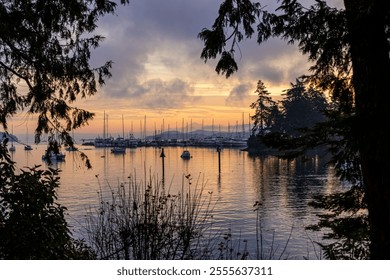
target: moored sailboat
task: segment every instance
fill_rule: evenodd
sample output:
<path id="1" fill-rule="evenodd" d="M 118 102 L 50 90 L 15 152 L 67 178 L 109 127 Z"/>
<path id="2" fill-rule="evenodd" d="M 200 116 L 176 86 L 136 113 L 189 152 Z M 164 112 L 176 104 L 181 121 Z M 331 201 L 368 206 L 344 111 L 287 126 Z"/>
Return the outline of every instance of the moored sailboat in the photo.
<path id="1" fill-rule="evenodd" d="M 61 152 L 48 151 L 46 150 L 44 155 L 42 155 L 42 160 L 49 162 L 55 162 L 64 161 L 65 159 L 65 154 L 64 154 Z"/>
<path id="2" fill-rule="evenodd" d="M 24 146 L 24 150 L 29 151 L 29 150 L 33 150 L 32 146 L 27 144 Z"/>
<path id="3" fill-rule="evenodd" d="M 24 147 L 24 150 L 28 151 L 33 150 L 32 146 L 28 144 L 28 126 L 26 126 L 26 143 Z"/>
<path id="4" fill-rule="evenodd" d="M 9 149 L 10 152 L 15 152 L 16 151 L 16 147 L 12 144 L 14 143 L 12 141 L 11 146 Z"/>
<path id="5" fill-rule="evenodd" d="M 14 140 L 13 129 L 13 125 L 12 128 L 12 132 L 11 137 L 9 134 L 8 137 L 9 138 L 11 139 L 11 147 L 9 149 L 10 152 L 15 152 L 16 150 L 16 148 L 13 143 L 15 139 Z"/>

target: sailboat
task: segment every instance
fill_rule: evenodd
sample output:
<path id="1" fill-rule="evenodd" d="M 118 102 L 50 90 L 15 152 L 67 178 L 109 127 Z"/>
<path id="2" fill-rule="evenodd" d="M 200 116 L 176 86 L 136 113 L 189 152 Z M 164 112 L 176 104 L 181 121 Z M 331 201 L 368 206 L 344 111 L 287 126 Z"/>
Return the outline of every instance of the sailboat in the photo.
<path id="1" fill-rule="evenodd" d="M 49 145 L 42 156 L 42 160 L 45 161 L 50 164 L 50 163 L 57 162 L 61 162 L 65 160 L 65 154 L 61 152 L 61 146 L 58 142 L 58 140 L 54 140 L 54 142 L 50 144 L 52 145 L 51 148 L 50 145 Z M 57 135 L 54 136 L 57 138 Z M 54 139 L 50 140 L 53 141 L 53 140 Z"/>
<path id="2" fill-rule="evenodd" d="M 11 147 L 9 149 L 10 152 L 15 152 L 16 150 L 15 146 L 13 144 L 13 140 L 11 140 Z"/>
<path id="3" fill-rule="evenodd" d="M 77 151 L 78 149 L 79 148 L 72 146 L 74 147 L 70 146 L 68 146 L 64 149 L 67 151 Z"/>
<path id="4" fill-rule="evenodd" d="M 16 148 L 13 143 L 14 142 L 13 127 L 12 125 L 12 132 L 11 136 L 7 136 L 11 138 L 11 147 L 9 149 L 10 152 L 15 152 L 16 150 Z"/>
<path id="5" fill-rule="evenodd" d="M 122 116 L 122 131 L 123 137 L 121 138 L 118 137 L 116 145 L 113 148 L 112 146 L 111 152 L 115 154 L 122 154 L 126 153 L 126 146 L 124 144 L 124 123 L 123 114 Z"/>
<path id="6" fill-rule="evenodd" d="M 29 151 L 29 150 L 33 150 L 33 148 L 31 147 L 32 146 L 27 144 L 24 146 L 24 150 Z"/>
<path id="7" fill-rule="evenodd" d="M 24 146 L 24 150 L 29 151 L 29 150 L 33 150 L 32 146 L 28 144 L 28 128 L 26 125 L 26 132 L 27 132 L 26 136 L 26 140 L 27 144 Z"/>
<path id="8" fill-rule="evenodd" d="M 74 142 L 73 144 L 73 146 L 68 145 L 68 146 L 65 147 L 65 150 L 68 151 L 77 151 L 78 149 L 78 148 L 74 146 Z M 72 131 L 72 140 L 74 141 L 74 131 Z"/>
<path id="9" fill-rule="evenodd" d="M 64 161 L 65 159 L 65 155 L 61 152 L 56 153 L 52 151 L 49 152 L 46 150 L 44 155 L 42 155 L 42 160 L 49 162 L 55 162 Z"/>
<path id="10" fill-rule="evenodd" d="M 126 153 L 126 149 L 125 147 L 115 146 L 116 147 L 112 147 L 111 152 L 115 154 L 122 154 Z"/>
<path id="11" fill-rule="evenodd" d="M 108 136 L 108 114 L 107 116 L 104 110 L 103 128 L 103 138 L 100 138 L 100 136 L 96 137 L 94 141 L 94 146 L 97 147 L 103 148 L 112 146 L 113 138 Z"/>
<path id="12" fill-rule="evenodd" d="M 61 150 L 55 151 L 46 149 L 44 154 L 42 156 L 42 160 L 48 162 L 48 163 L 57 162 L 61 162 L 65 160 L 65 154 L 60 151 Z"/>

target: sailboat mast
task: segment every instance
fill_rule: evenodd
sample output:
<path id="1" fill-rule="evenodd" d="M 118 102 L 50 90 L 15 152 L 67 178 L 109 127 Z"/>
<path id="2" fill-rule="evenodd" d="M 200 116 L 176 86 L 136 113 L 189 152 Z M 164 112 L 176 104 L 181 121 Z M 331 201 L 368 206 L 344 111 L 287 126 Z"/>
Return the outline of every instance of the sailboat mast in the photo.
<path id="1" fill-rule="evenodd" d="M 242 138 L 245 138 L 245 131 L 244 116 L 244 111 L 242 114 Z"/>
<path id="2" fill-rule="evenodd" d="M 103 139 L 106 139 L 106 117 L 105 119 L 106 115 L 104 110 L 103 128 Z"/>
<path id="3" fill-rule="evenodd" d="M 124 140 L 124 118 L 122 113 L 122 136 Z"/>
<path id="4" fill-rule="evenodd" d="M 108 124 L 108 115 L 106 115 L 106 133 L 108 135 L 106 135 L 108 139 L 109 135 Z"/>
<path id="5" fill-rule="evenodd" d="M 144 140 L 146 140 L 146 114 L 144 117 Z"/>

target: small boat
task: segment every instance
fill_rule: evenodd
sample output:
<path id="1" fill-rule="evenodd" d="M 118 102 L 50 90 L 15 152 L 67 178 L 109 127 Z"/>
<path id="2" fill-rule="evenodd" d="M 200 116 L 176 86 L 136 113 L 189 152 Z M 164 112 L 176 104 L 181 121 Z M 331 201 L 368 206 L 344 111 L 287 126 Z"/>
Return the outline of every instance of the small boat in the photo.
<path id="1" fill-rule="evenodd" d="M 48 153 L 46 151 L 44 155 L 42 155 L 42 160 L 47 161 L 53 162 L 64 161 L 65 159 L 65 154 L 61 153 L 62 152 L 55 153 L 52 151 Z"/>
<path id="2" fill-rule="evenodd" d="M 7 139 L 11 139 L 11 147 L 9 149 L 10 152 L 15 152 L 16 150 L 16 148 L 13 143 L 15 140 L 13 133 L 13 125 L 12 127 L 12 135 L 7 137 L 9 138 Z"/>
<path id="3" fill-rule="evenodd" d="M 243 148 L 247 146 L 247 139 L 234 138 L 231 138 L 224 140 L 222 143 L 224 147 L 230 147 Z"/>
<path id="4" fill-rule="evenodd" d="M 113 147 L 111 150 L 112 153 L 117 154 L 124 154 L 126 150 L 126 149 L 125 147 L 121 147 L 117 146 L 118 147 Z"/>
<path id="5" fill-rule="evenodd" d="M 68 144 L 65 145 L 65 150 L 67 151 L 71 151 L 69 152 L 74 151 L 78 151 L 78 148 L 74 146 L 74 142 L 72 146 Z M 73 142 L 75 138 L 74 137 L 74 131 L 72 131 L 72 140 Z"/>
<path id="6" fill-rule="evenodd" d="M 29 151 L 29 150 L 33 150 L 32 146 L 30 145 L 25 145 L 24 148 L 24 150 Z"/>
<path id="7" fill-rule="evenodd" d="M 190 152 L 188 150 L 184 150 L 181 155 L 181 158 L 186 159 L 190 159 L 191 157 Z"/>
<path id="8" fill-rule="evenodd" d="M 137 148 L 138 144 L 138 140 L 131 134 L 129 139 L 127 140 L 128 142 L 128 147 L 131 148 Z"/>
<path id="9" fill-rule="evenodd" d="M 67 151 L 77 151 L 78 149 L 79 148 L 72 146 L 74 147 L 70 146 L 68 146 L 64 149 Z"/>
<path id="10" fill-rule="evenodd" d="M 26 144 L 25 143 L 24 150 L 27 151 L 33 150 L 32 146 L 28 144 Z M 26 124 L 26 142 L 28 143 L 28 127 Z"/>

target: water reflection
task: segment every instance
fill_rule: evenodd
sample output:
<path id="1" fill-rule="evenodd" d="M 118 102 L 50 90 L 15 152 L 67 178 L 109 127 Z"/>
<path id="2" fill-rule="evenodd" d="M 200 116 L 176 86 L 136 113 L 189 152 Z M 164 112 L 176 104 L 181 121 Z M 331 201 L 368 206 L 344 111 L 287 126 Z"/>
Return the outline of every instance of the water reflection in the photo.
<path id="1" fill-rule="evenodd" d="M 236 149 L 223 149 L 220 154 L 221 158 L 220 173 L 217 150 L 213 148 L 190 148 L 192 159 L 184 160 L 180 157 L 183 147 L 168 147 L 164 149 L 164 175 L 162 169 L 161 149 L 149 148 L 127 149 L 125 154 L 111 154 L 109 149 L 90 149 L 81 150 L 90 158 L 93 168 L 89 170 L 84 168 L 77 152 L 66 152 L 66 161 L 57 163 L 54 167 L 62 169 L 59 196 L 61 203 L 69 208 L 69 221 L 75 230 L 79 229 L 85 218 L 86 208 L 97 204 L 97 193 L 101 188 L 109 192 L 119 184 L 129 180 L 129 176 L 145 182 L 151 175 L 157 180 L 164 178 L 166 189 L 172 193 L 177 193 L 187 186 L 184 176 L 191 174 L 193 181 L 192 188 L 205 186 L 205 193 L 213 193 L 214 205 L 214 226 L 226 232 L 230 231 L 234 236 L 242 240 L 246 239 L 253 249 L 256 239 L 256 221 L 257 213 L 253 205 L 259 201 L 259 216 L 261 220 L 265 242 L 275 242 L 275 246 L 283 247 L 286 241 L 290 238 L 289 251 L 289 258 L 316 258 L 311 248 L 309 254 L 308 233 L 303 229 L 316 221 L 315 212 L 307 204 L 317 194 L 330 193 L 341 189 L 331 167 L 326 165 L 327 159 L 316 156 L 302 160 L 286 161 L 273 156 L 253 156 Z M 21 166 L 39 164 L 44 164 L 40 158 L 44 150 L 44 146 L 39 146 L 34 150 L 26 153 L 18 148 L 14 155 L 14 160 Z"/>

